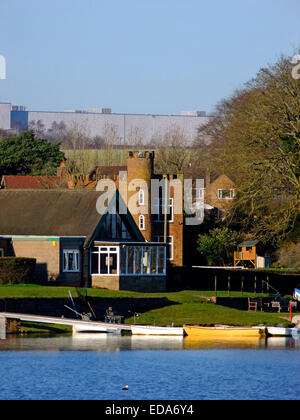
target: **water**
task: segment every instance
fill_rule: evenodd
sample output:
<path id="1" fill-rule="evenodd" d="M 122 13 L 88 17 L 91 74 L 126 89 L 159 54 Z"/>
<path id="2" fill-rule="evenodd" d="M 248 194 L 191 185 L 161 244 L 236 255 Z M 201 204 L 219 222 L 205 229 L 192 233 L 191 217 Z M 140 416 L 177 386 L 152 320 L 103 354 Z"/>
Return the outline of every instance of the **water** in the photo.
<path id="1" fill-rule="evenodd" d="M 119 337 L 102 334 L 82 335 L 45 338 L 10 338 L 0 341 L 0 400 L 60 400 L 210 400 L 259 399 L 270 400 L 285 399 L 290 400 L 299 398 L 300 340 L 275 338 L 232 344 L 223 342 L 215 343 L 195 343 L 179 337 Z M 129 392 L 121 390 L 125 385 L 129 385 Z"/>

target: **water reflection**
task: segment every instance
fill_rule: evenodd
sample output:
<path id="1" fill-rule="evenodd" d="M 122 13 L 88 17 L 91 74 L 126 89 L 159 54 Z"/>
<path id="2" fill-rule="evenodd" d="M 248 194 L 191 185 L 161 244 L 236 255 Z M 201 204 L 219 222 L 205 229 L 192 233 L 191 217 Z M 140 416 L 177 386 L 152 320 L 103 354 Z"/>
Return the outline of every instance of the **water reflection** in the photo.
<path id="1" fill-rule="evenodd" d="M 151 336 L 147 337 L 133 336 L 121 336 L 110 334 L 84 333 L 80 333 L 69 336 L 41 337 L 22 337 L 8 336 L 7 340 L 0 342 L 0 350 L 29 351 L 102 351 L 136 350 L 142 349 L 147 350 L 159 349 L 166 350 L 178 350 L 183 349 L 183 337 L 157 337 Z"/>
<path id="2" fill-rule="evenodd" d="M 124 350 L 190 350 L 221 349 L 300 349 L 300 339 L 289 337 L 254 338 L 230 340 L 201 340 L 188 337 L 172 336 L 165 337 L 161 336 L 121 336 L 110 334 L 88 333 L 80 333 L 72 335 L 48 336 L 27 336 L 21 337 L 8 335 L 6 339 L 0 341 L 0 351 L 99 351 L 108 352 Z"/>

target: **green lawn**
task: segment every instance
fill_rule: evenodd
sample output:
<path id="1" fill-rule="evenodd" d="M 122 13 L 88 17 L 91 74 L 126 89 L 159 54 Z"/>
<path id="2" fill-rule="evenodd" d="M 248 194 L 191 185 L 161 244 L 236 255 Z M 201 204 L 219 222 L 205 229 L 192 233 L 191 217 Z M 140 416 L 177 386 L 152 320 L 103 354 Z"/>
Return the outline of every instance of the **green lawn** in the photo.
<path id="1" fill-rule="evenodd" d="M 212 296 L 215 292 L 185 290 L 187 291 L 163 293 L 141 293 L 125 291 L 114 291 L 98 289 L 87 289 L 88 296 L 98 297 L 123 298 L 156 297 L 166 297 L 171 304 L 167 306 L 142 313 L 140 317 L 136 319 L 136 323 L 151 325 L 169 325 L 172 323 L 179 326 L 186 324 L 194 324 L 205 325 L 222 324 L 248 326 L 261 324 L 268 325 L 289 325 L 289 313 L 283 313 L 251 312 L 232 309 L 215 304 L 200 296 Z M 76 289 L 72 288 L 60 287 L 28 285 L 6 285 L 0 287 L 0 298 L 10 298 L 51 298 L 64 297 L 69 299 L 68 290 L 71 290 L 73 297 L 77 297 Z M 241 296 L 241 293 L 235 292 L 231 292 L 230 297 Z M 218 296 L 228 296 L 228 292 L 218 292 Z M 134 318 L 126 318 L 126 323 L 134 323 Z"/>

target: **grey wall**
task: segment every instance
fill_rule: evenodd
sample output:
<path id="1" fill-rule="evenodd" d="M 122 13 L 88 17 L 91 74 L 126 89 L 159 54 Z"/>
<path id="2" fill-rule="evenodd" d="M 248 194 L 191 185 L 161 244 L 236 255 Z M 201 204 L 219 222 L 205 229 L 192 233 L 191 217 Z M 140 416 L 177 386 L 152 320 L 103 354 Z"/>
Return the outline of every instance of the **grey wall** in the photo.
<path id="1" fill-rule="evenodd" d="M 11 128 L 11 104 L 7 103 L 0 103 L 0 129 L 2 129 L 7 130 Z"/>
<path id="2" fill-rule="evenodd" d="M 189 142 L 193 141 L 197 133 L 197 128 L 206 123 L 210 119 L 207 117 L 162 115 L 132 114 L 104 114 L 88 113 L 48 112 L 28 111 L 28 122 L 40 120 L 44 125 L 46 130 L 49 129 L 54 121 L 58 123 L 63 121 L 69 129 L 73 125 L 85 131 L 88 136 L 93 137 L 102 135 L 106 123 L 116 125 L 118 129 L 118 135 L 120 139 L 120 144 L 124 143 L 124 137 L 128 140 L 132 131 L 137 130 L 141 133 L 145 143 L 149 143 L 153 136 L 162 135 L 171 127 L 175 125 L 179 126 L 184 132 Z"/>
<path id="3" fill-rule="evenodd" d="M 64 122 L 68 129 L 75 126 L 82 130 L 90 137 L 103 136 L 105 124 L 116 125 L 120 144 L 124 143 L 124 138 L 131 143 L 132 132 L 137 131 L 143 139 L 143 143 L 148 144 L 153 137 L 165 134 L 172 126 L 176 125 L 182 129 L 189 143 L 192 143 L 197 133 L 197 129 L 209 121 L 209 117 L 205 117 L 174 115 L 131 114 L 110 114 L 88 113 L 60 112 L 22 111 L 11 111 L 11 104 L 0 103 L 0 129 L 9 129 L 17 123 L 22 130 L 26 130 L 31 121 L 40 121 L 44 124 L 45 130 L 50 129 L 53 122 L 59 123 Z"/>

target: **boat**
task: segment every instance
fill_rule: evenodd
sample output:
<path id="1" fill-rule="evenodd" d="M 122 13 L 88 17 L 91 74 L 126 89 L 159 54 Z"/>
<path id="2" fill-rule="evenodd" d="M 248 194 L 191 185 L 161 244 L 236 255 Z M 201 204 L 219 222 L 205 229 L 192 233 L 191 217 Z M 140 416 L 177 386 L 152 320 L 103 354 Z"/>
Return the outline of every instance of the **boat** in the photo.
<path id="1" fill-rule="evenodd" d="M 267 336 L 284 337 L 300 337 L 300 329 L 296 328 L 280 327 L 267 327 Z"/>
<path id="2" fill-rule="evenodd" d="M 265 328 L 260 326 L 256 327 L 237 327 L 222 325 L 217 325 L 213 327 L 189 326 L 184 325 L 184 330 L 188 337 L 192 338 L 213 339 L 229 339 L 254 338 L 259 338 L 265 335 Z"/>
<path id="3" fill-rule="evenodd" d="M 132 335 L 149 335 L 178 336 L 182 336 L 184 335 L 184 331 L 183 327 L 171 327 L 173 326 L 167 327 L 154 326 L 136 325 L 132 325 L 131 328 Z"/>

